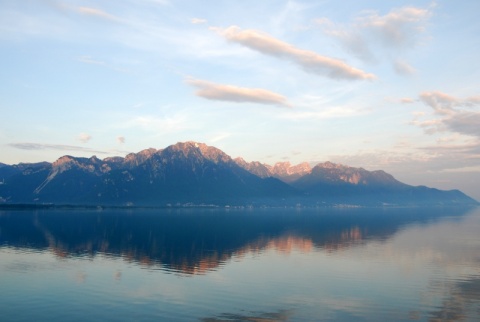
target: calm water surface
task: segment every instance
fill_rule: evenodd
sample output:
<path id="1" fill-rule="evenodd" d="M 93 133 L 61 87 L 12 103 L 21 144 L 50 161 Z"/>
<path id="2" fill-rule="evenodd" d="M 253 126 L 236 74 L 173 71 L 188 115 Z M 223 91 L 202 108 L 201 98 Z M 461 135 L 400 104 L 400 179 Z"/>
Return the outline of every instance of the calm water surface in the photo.
<path id="1" fill-rule="evenodd" d="M 0 321 L 55 321 L 114 320 L 137 321 L 147 320 L 166 321 L 480 321 L 480 208 L 467 210 L 444 209 L 278 210 L 206 210 L 198 209 L 166 210 L 46 210 L 0 211 Z"/>

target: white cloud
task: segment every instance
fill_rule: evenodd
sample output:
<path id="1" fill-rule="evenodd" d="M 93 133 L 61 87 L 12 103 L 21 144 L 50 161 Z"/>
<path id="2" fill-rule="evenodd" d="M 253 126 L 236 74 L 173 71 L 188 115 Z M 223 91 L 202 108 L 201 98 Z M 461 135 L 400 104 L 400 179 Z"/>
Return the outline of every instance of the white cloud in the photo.
<path id="1" fill-rule="evenodd" d="M 81 143 L 86 143 L 92 139 L 92 136 L 86 133 L 82 133 L 77 137 L 79 141 L 83 142 Z"/>
<path id="2" fill-rule="evenodd" d="M 353 67 L 340 60 L 325 56 L 320 55 L 312 51 L 304 50 L 297 48 L 290 44 L 277 39 L 269 35 L 253 30 L 243 30 L 236 26 L 232 26 L 226 29 L 220 28 L 210 28 L 226 39 L 267 55 L 273 56 L 289 60 L 299 65 L 307 72 L 321 75 L 336 79 L 363 80 L 363 79 L 372 80 L 376 78 L 376 76 Z"/>
<path id="3" fill-rule="evenodd" d="M 215 100 L 235 102 L 238 103 L 247 102 L 283 106 L 289 106 L 287 98 L 281 95 L 264 89 L 256 88 L 247 88 L 230 85 L 218 84 L 202 80 L 200 80 L 189 78 L 185 81 L 190 85 L 198 89 L 195 95 L 211 100 Z"/>

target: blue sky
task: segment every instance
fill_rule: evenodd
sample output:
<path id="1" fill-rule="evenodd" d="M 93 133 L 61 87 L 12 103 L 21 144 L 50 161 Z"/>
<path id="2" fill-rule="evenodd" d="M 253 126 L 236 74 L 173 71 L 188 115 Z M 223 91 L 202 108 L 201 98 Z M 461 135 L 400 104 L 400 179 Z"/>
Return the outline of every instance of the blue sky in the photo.
<path id="1" fill-rule="evenodd" d="M 295 163 L 331 161 L 373 170 L 383 169 L 408 184 L 423 184 L 444 189 L 458 188 L 479 199 L 480 163 L 480 31 L 479 1 L 263 1 L 89 0 L 0 0 L 0 112 L 0 162 L 11 164 L 22 162 L 53 161 L 63 155 L 107 157 L 135 152 L 151 147 L 159 149 L 180 141 L 197 141 L 218 147 L 233 157 L 241 156 L 248 161 L 259 161 L 270 164 L 280 161 Z"/>

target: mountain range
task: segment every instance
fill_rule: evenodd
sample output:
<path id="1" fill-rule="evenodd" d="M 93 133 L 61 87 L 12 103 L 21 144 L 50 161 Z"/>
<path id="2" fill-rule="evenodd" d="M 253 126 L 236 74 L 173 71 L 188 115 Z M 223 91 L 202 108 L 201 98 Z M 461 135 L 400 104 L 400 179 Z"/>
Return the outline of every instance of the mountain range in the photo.
<path id="1" fill-rule="evenodd" d="M 0 204 L 43 204 L 125 206 L 169 206 L 212 205 L 227 206 L 331 206 L 335 205 L 364 206 L 477 205 L 478 202 L 457 190 L 443 191 L 423 186 L 412 186 L 402 183 L 384 171 L 368 171 L 362 168 L 355 168 L 329 162 L 320 163 L 312 167 L 307 163 L 292 165 L 285 161 L 272 166 L 258 162 L 247 162 L 241 158 L 233 159 L 218 148 L 195 142 L 182 142 L 160 149 L 148 149 L 122 157 L 110 157 L 102 160 L 94 156 L 90 158 L 63 156 L 54 162 L 22 163 L 15 165 L 0 164 Z"/>

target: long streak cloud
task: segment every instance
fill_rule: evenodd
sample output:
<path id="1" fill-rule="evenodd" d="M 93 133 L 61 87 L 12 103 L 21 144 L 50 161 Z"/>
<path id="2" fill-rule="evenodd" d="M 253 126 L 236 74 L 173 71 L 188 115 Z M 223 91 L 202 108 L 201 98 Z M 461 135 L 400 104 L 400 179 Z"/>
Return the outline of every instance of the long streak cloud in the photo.
<path id="1" fill-rule="evenodd" d="M 222 84 L 213 83 L 208 81 L 189 78 L 185 81 L 190 85 L 198 89 L 195 95 L 211 100 L 215 100 L 235 102 L 239 103 L 246 102 L 283 106 L 290 106 L 287 100 L 287 98 L 281 95 L 264 89 L 256 88 L 248 88 Z"/>
<path id="2" fill-rule="evenodd" d="M 360 80 L 372 80 L 376 78 L 375 74 L 367 73 L 349 65 L 341 60 L 321 55 L 311 51 L 299 49 L 288 43 L 279 40 L 269 35 L 253 30 L 243 30 L 235 25 L 225 29 L 212 27 L 211 29 L 215 31 L 229 41 L 235 42 L 263 54 L 282 58 L 291 61 L 300 66 L 307 72 L 329 77 L 335 79 Z"/>

